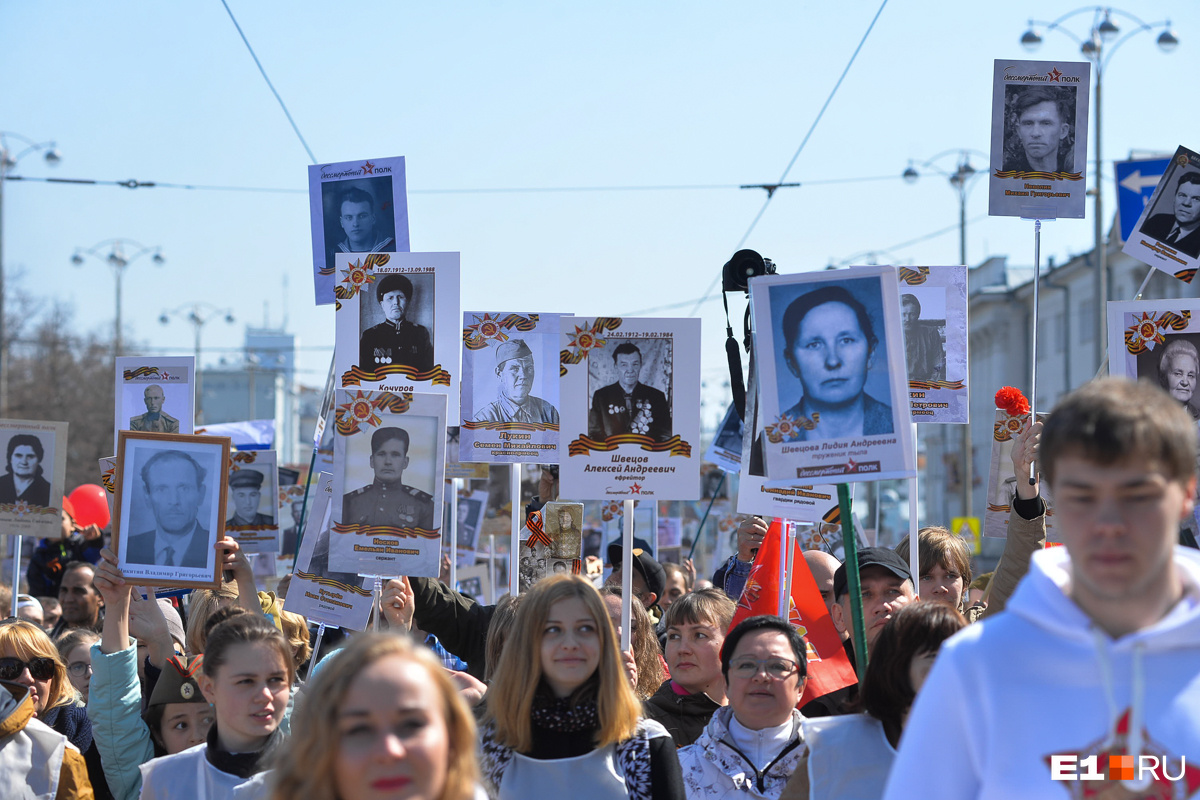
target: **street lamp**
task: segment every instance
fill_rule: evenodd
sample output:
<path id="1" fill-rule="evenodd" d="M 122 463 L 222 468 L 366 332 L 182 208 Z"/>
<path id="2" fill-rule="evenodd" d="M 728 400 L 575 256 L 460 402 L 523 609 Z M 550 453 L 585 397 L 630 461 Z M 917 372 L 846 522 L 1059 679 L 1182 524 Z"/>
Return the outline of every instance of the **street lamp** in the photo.
<path id="1" fill-rule="evenodd" d="M 231 308 L 220 308 L 204 302 L 195 302 L 162 312 L 159 318 L 160 325 L 168 325 L 172 317 L 181 317 L 193 326 L 194 334 L 194 379 L 196 404 L 194 421 L 199 425 L 201 421 L 202 401 L 201 371 L 200 367 L 201 355 L 201 333 L 204 325 L 222 315 L 226 324 L 232 324 L 236 321 Z"/>
<path id="2" fill-rule="evenodd" d="M 1094 113 L 1095 154 L 1094 217 L 1094 242 L 1098 260 L 1096 280 L 1097 313 L 1095 342 L 1097 364 L 1103 359 L 1106 337 L 1106 303 L 1108 299 L 1108 285 L 1107 244 L 1104 240 L 1104 229 L 1102 197 L 1102 165 L 1101 106 L 1103 74 L 1114 53 L 1126 41 L 1139 33 L 1162 29 L 1156 40 L 1158 47 L 1165 53 L 1171 53 L 1178 45 L 1179 41 L 1171 29 L 1170 20 L 1147 24 L 1134 15 L 1119 9 L 1101 6 L 1087 6 L 1072 11 L 1051 22 L 1030 21 L 1030 26 L 1020 38 L 1021 45 L 1030 52 L 1036 50 L 1043 41 L 1035 26 L 1042 25 L 1047 31 L 1056 29 L 1079 44 L 1081 54 L 1091 62 L 1095 68 Z M 1089 13 L 1092 17 L 1091 25 L 1085 36 L 1080 36 L 1063 26 L 1066 21 L 1078 15 Z M 1121 29 L 1113 19 L 1114 15 L 1129 20 L 1134 27 L 1122 36 Z"/>
<path id="3" fill-rule="evenodd" d="M 0 131 L 0 417 L 8 417 L 8 374 L 9 370 L 7 333 L 4 319 L 5 295 L 3 253 L 3 213 L 4 191 L 9 172 L 27 155 L 36 152 L 43 152 L 43 159 L 51 167 L 57 166 L 61 160 L 61 156 L 53 141 L 37 143 L 15 133 Z"/>
<path id="4" fill-rule="evenodd" d="M 980 151 L 971 149 L 950 149 L 933 156 L 920 165 L 920 169 L 930 170 L 945 177 L 958 196 L 959 203 L 960 263 L 967 266 L 966 223 L 966 205 L 969 189 L 981 173 L 970 164 L 971 154 L 979 156 L 984 164 L 988 163 L 988 156 Z M 963 466 L 961 471 L 963 516 L 972 517 L 972 445 L 969 425 L 963 425 L 962 430 L 961 455 Z M 921 177 L 918 169 L 911 160 L 901 176 L 907 183 L 913 184 Z M 952 172 L 939 166 L 938 162 L 952 154 L 956 155 L 955 167 Z"/>
<path id="5" fill-rule="evenodd" d="M 77 248 L 70 260 L 76 268 L 85 264 L 85 255 L 108 263 L 113 272 L 116 286 L 115 297 L 114 350 L 115 356 L 120 356 L 122 348 L 122 281 L 124 272 L 128 265 L 145 255 L 150 254 L 154 264 L 160 266 L 166 262 L 159 247 L 149 247 L 132 240 L 119 238 L 102 241 L 88 249 Z M 125 246 L 133 248 L 132 254 L 126 254 Z M 102 251 L 107 248 L 108 252 L 103 255 Z"/>

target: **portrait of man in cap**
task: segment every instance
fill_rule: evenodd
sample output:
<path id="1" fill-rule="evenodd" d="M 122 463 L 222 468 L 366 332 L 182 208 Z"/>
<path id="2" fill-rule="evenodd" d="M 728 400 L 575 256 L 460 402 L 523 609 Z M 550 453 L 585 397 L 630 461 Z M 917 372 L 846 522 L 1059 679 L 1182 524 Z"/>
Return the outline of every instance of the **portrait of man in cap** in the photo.
<path id="1" fill-rule="evenodd" d="M 475 422 L 500 422 L 559 423 L 559 411 L 549 402 L 531 394 L 535 375 L 534 354 L 523 339 L 510 339 L 495 348 L 495 371 L 498 381 L 497 397 L 476 414 Z"/>
<path id="2" fill-rule="evenodd" d="M 428 329 L 405 318 L 413 299 L 414 290 L 411 280 L 403 274 L 388 273 L 377 281 L 375 296 L 386 319 L 361 333 L 360 342 L 359 367 L 364 370 L 373 370 L 393 364 L 405 365 L 419 372 L 429 371 L 434 365 L 433 345 Z"/>
<path id="3" fill-rule="evenodd" d="M 229 479 L 230 498 L 234 511 L 226 523 L 227 528 L 238 527 L 262 528 L 275 525 L 275 517 L 258 511 L 265 476 L 262 472 L 252 469 L 238 469 Z"/>
<path id="4" fill-rule="evenodd" d="M 344 495 L 342 523 L 433 530 L 434 504 L 432 495 L 403 483 L 403 472 L 409 465 L 408 453 L 410 441 L 409 433 L 401 427 L 381 427 L 372 434 L 370 464 L 375 476 L 372 483 Z"/>
<path id="5" fill-rule="evenodd" d="M 146 413 L 131 418 L 129 424 L 130 430 L 139 431 L 165 433 L 180 433 L 179 420 L 162 411 L 165 398 L 163 388 L 155 383 L 146 387 L 144 394 L 144 401 L 147 409 Z"/>

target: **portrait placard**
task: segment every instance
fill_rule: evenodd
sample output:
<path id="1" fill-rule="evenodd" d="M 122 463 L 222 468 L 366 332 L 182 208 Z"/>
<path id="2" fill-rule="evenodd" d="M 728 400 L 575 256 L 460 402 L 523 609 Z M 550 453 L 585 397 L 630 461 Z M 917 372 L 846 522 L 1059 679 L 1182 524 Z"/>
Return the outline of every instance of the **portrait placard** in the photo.
<path id="1" fill-rule="evenodd" d="M 299 539 L 301 516 L 304 511 L 305 491 L 307 486 L 298 483 L 279 486 L 278 498 L 277 519 L 283 528 L 281 539 L 280 554 L 282 558 L 290 560 L 294 558 L 297 553 L 297 544 Z M 309 508 L 308 513 L 313 513 L 313 509 Z"/>
<path id="2" fill-rule="evenodd" d="M 913 474 L 912 441 L 896 270 L 889 266 L 871 266 L 793 275 L 772 275 L 752 278 L 749 285 L 754 318 L 759 411 L 764 429 L 761 443 L 768 480 L 802 484 L 906 478 Z"/>
<path id="3" fill-rule="evenodd" d="M 287 598 L 287 610 L 303 616 L 310 621 L 352 630 L 365 630 L 373 603 L 372 591 L 363 587 L 364 579 L 356 574 L 337 573 L 330 570 L 329 563 L 333 503 L 332 475 L 321 472 L 308 515 Z"/>
<path id="4" fill-rule="evenodd" d="M 194 431 L 194 356 L 182 357 L 119 357 L 115 359 L 115 403 L 114 444 L 121 430 L 188 435 Z"/>
<path id="5" fill-rule="evenodd" d="M 837 505 L 837 494 L 835 485 L 816 485 L 784 484 L 768 481 L 763 478 L 744 472 L 740 475 L 736 506 L 738 513 L 758 515 L 767 518 L 781 518 L 798 522 L 813 523 L 820 521 L 830 508 Z"/>
<path id="6" fill-rule="evenodd" d="M 483 524 L 489 496 L 487 490 L 477 490 L 466 496 L 458 496 L 454 511 L 457 515 L 457 549 L 458 562 L 460 566 L 474 564 L 479 543 L 479 537 Z"/>
<path id="7" fill-rule="evenodd" d="M 66 474 L 68 423 L 26 420 L 0 420 L 0 440 L 6 452 L 5 472 L 0 476 L 0 530 L 7 534 L 57 539 L 62 537 L 62 499 L 66 492 Z"/>
<path id="8" fill-rule="evenodd" d="M 364 256 L 336 255 L 337 273 L 335 334 L 335 357 L 339 388 L 398 393 L 420 392 L 446 395 L 451 419 L 458 420 L 459 376 L 459 255 L 455 253 L 387 253 Z"/>
<path id="9" fill-rule="evenodd" d="M 240 450 L 232 454 L 227 481 L 227 515 L 225 525 L 226 534 L 237 540 L 244 552 L 277 554 L 280 550 L 280 536 L 278 498 L 279 494 L 276 450 Z"/>
<path id="10" fill-rule="evenodd" d="M 1002 538 L 1007 536 L 1007 527 L 1018 480 L 1028 480 L 1028 476 L 1015 474 L 1011 456 L 1015 440 L 1029 423 L 1029 415 L 1011 415 L 1001 409 L 996 409 L 990 458 L 987 502 L 983 532 L 984 536 Z M 1046 505 L 1046 533 L 1048 541 L 1056 541 L 1053 507 L 1053 503 L 1048 484 L 1045 480 L 1040 480 L 1039 493 Z M 1038 414 L 1039 421 L 1044 421 L 1047 415 Z"/>
<path id="11" fill-rule="evenodd" d="M 537 314 L 468 312 L 464 314 L 463 330 L 461 413 L 459 461 L 465 462 L 508 463 L 535 463 L 555 460 L 559 436 L 559 314 Z"/>
<path id="12" fill-rule="evenodd" d="M 969 402 L 967 269 L 965 265 L 942 266 L 900 267 L 898 271 L 902 323 L 904 332 L 905 357 L 912 421 L 919 423 L 954 423 L 965 424 L 969 422 Z"/>
<path id="13" fill-rule="evenodd" d="M 578 575 L 581 571 L 583 504 L 550 502 L 543 506 L 540 517 L 536 515 L 530 517 L 525 528 L 528 536 L 520 541 L 519 560 L 519 591 L 524 592 L 538 580 L 549 575 L 564 573 Z"/>
<path id="14" fill-rule="evenodd" d="M 315 301 L 318 306 L 335 303 L 335 255 L 343 253 L 392 253 L 409 251 L 405 161 L 404 156 L 344 162 L 310 166 L 308 170 L 311 228 L 313 245 Z"/>
<path id="15" fill-rule="evenodd" d="M 1088 112 L 1091 65 L 1087 62 L 1002 60 L 994 60 L 989 188 L 989 215 L 1045 219 L 1085 217 Z"/>
<path id="16" fill-rule="evenodd" d="M 1148 265 L 1172 275 L 1186 283 L 1191 283 L 1200 263 L 1200 154 L 1180 146 L 1175 153 L 1149 201 L 1144 208 L 1123 248 L 1123 252 Z"/>
<path id="17" fill-rule="evenodd" d="M 461 430 L 458 425 L 447 427 L 446 436 L 447 440 L 446 459 L 446 479 L 450 480 L 455 478 L 466 479 L 477 479 L 486 480 L 489 476 L 489 468 L 487 464 L 463 462 L 459 460 Z"/>
<path id="18" fill-rule="evenodd" d="M 743 423 L 736 410 L 735 406 L 731 403 L 720 425 L 708 450 L 705 454 L 704 460 L 714 464 L 726 472 L 735 473 L 740 471 L 742 449 L 743 443 Z"/>
<path id="19" fill-rule="evenodd" d="M 115 457 L 103 457 L 98 460 L 100 479 L 100 484 L 104 488 L 109 509 L 110 519 L 112 519 L 114 505 L 117 458 Z"/>
<path id="20" fill-rule="evenodd" d="M 1200 394 L 1197 390 L 1197 381 L 1200 377 L 1200 299 L 1183 298 L 1172 300 L 1109 302 L 1107 311 L 1109 368 L 1110 374 L 1135 380 L 1146 380 L 1163 389 L 1180 403 L 1196 423 L 1200 433 Z M 1181 524 L 1195 536 L 1200 533 L 1200 517 L 1194 512 Z"/>
<path id="21" fill-rule="evenodd" d="M 693 318 L 643 318 L 565 317 L 561 318 L 560 389 L 562 428 L 557 454 L 562 496 L 587 499 L 650 498 L 657 500 L 695 500 L 699 493 L 699 405 L 700 321 Z"/>
<path id="22" fill-rule="evenodd" d="M 220 585 L 221 565 L 214 547 L 224 534 L 226 507 L 225 481 L 230 465 L 230 442 L 229 438 L 126 431 L 119 432 L 112 545 L 125 578 L 139 586 L 166 587 L 216 588 Z"/>
<path id="23" fill-rule="evenodd" d="M 439 573 L 442 532 L 446 410 L 445 395 L 337 390 L 336 397 L 334 464 L 340 465 L 333 478 L 334 504 L 330 564 L 336 570 L 366 575 L 436 577 Z"/>
<path id="24" fill-rule="evenodd" d="M 473 598 L 481 604 L 491 604 L 493 600 L 490 572 L 488 565 L 483 563 L 459 568 L 457 572 L 458 591 Z"/>

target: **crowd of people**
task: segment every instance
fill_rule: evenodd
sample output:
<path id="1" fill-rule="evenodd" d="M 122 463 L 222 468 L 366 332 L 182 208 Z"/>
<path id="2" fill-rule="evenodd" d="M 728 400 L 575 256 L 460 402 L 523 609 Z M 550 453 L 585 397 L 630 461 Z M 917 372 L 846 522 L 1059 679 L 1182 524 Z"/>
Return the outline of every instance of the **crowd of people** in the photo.
<path id="1" fill-rule="evenodd" d="M 217 543 L 229 583 L 180 598 L 158 599 L 127 582 L 99 530 L 80 532 L 66 512 L 63 538 L 33 560 L 15 617 L 0 622 L 0 777 L 4 796 L 48 798 L 314 798 L 318 800 L 532 798 L 843 798 L 1067 797 L 1050 764 L 1061 755 L 1155 756 L 1162 768 L 1148 778 L 1132 768 L 1095 785 L 1115 797 L 1193 796 L 1200 783 L 1185 757 L 1200 755 L 1200 554 L 1177 545 L 1179 522 L 1192 512 L 1197 448 L 1194 421 L 1168 394 L 1149 385 L 1104 379 L 1069 395 L 1045 422 L 1025 426 L 1012 451 L 1017 484 L 1003 557 L 993 574 L 975 582 L 968 545 L 942 527 L 918 532 L 918 575 L 910 572 L 910 543 L 859 549 L 856 564 L 844 564 L 821 550 L 804 558 L 859 681 L 802 703 L 816 652 L 791 622 L 768 614 L 733 619 L 769 521 L 749 516 L 740 525 L 737 550 L 708 582 L 686 565 L 659 564 L 642 541 L 634 543 L 629 649 L 622 652 L 622 548 L 604 554 L 615 569 L 600 587 L 586 575 L 547 574 L 522 593 L 487 606 L 432 577 L 387 581 L 370 632 L 353 632 L 328 651 L 312 651 L 308 621 L 286 610 L 286 591 L 259 592 L 249 561 L 230 537 Z M 1056 529 L 1065 547 L 1046 547 L 1046 504 L 1029 470 L 1035 462 L 1054 492 Z M 1150 794 L 1181 769 L 1181 794 Z M 863 653 L 851 634 L 859 618 L 865 633 Z"/>

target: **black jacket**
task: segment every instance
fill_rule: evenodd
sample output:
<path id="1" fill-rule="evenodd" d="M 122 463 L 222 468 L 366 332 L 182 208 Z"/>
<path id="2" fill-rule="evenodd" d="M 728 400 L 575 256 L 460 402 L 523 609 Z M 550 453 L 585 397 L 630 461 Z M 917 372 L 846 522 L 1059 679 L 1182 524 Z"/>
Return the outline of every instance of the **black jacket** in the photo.
<path id="1" fill-rule="evenodd" d="M 643 702 L 643 715 L 660 723 L 668 730 L 677 747 L 682 747 L 692 744 L 698 739 L 714 713 L 720 706 L 706 695 L 702 693 L 683 695 L 676 693 L 672 687 L 672 681 L 666 680 L 652 696 Z"/>

